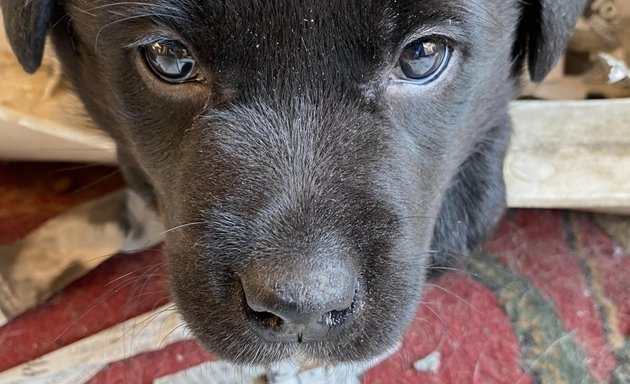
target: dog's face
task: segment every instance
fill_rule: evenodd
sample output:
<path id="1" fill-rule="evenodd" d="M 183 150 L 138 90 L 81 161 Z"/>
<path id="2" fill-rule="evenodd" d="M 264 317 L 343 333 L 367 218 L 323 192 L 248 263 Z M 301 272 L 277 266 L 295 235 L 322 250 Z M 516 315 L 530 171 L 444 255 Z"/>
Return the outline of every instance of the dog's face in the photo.
<path id="1" fill-rule="evenodd" d="M 418 304 L 427 272 L 436 263 L 474 247 L 498 218 L 504 200 L 501 167 L 510 129 L 507 106 L 517 90 L 519 67 L 528 50 L 531 75 L 539 80 L 553 64 L 581 7 L 578 1 L 558 5 L 536 2 L 529 7 L 517 0 L 252 1 L 144 0 L 135 3 L 111 0 L 71 0 L 27 8 L 18 0 L 3 0 L 9 35 L 26 69 L 35 70 L 41 56 L 41 38 L 50 19 L 52 36 L 65 69 L 94 120 L 117 141 L 122 168 L 132 186 L 156 205 L 168 230 L 165 244 L 173 297 L 193 332 L 208 349 L 226 358 L 245 363 L 268 363 L 288 358 L 335 362 L 365 360 L 387 351 L 399 341 Z"/>

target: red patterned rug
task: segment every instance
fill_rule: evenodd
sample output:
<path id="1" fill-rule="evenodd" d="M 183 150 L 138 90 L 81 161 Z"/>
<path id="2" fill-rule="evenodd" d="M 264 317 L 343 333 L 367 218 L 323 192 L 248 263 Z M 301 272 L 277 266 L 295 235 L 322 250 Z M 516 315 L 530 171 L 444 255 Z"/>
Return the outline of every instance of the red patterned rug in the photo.
<path id="1" fill-rule="evenodd" d="M 361 383 L 630 383 L 630 255 L 598 226 L 592 215 L 548 210 L 511 210 L 506 216 L 492 240 L 459 270 L 443 275 L 428 286 L 415 321 L 405 336 L 402 348 L 391 357 L 362 375 Z M 80 343 L 93 335 L 167 304 L 161 252 L 157 249 L 136 254 L 112 257 L 52 299 L 0 328 L 0 383 L 39 382 L 56 383 L 54 378 L 37 381 L 47 357 L 56 351 L 89 348 L 94 352 L 99 346 Z M 79 204 L 120 187 L 123 183 L 115 169 L 58 164 L 0 164 L 0 244 L 7 244 L 23 236 L 51 217 Z M 192 339 L 169 342 L 166 336 L 161 343 L 138 354 L 128 353 L 122 358 L 99 367 L 87 377 L 76 378 L 77 383 L 148 383 L 212 360 Z M 22 381 L 2 377 L 16 369 L 20 370 Z M 89 365 L 89 361 L 70 361 L 77 366 Z"/>

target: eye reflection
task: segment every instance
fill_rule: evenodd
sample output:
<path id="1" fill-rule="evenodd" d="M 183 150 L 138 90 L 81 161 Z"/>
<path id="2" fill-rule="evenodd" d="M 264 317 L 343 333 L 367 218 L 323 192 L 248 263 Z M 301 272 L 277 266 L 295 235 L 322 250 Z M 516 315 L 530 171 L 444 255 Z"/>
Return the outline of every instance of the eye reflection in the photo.
<path id="1" fill-rule="evenodd" d="M 418 84 L 427 84 L 438 78 L 447 66 L 451 56 L 452 48 L 445 44 L 433 41 L 429 39 L 420 39 L 408 45 L 403 51 L 399 59 L 399 67 L 402 79 Z"/>
<path id="2" fill-rule="evenodd" d="M 145 59 L 150 70 L 159 78 L 169 83 L 180 83 L 192 80 L 196 77 L 196 59 L 192 56 L 184 45 L 176 41 L 168 41 L 166 42 L 157 42 L 145 47 L 144 52 Z"/>

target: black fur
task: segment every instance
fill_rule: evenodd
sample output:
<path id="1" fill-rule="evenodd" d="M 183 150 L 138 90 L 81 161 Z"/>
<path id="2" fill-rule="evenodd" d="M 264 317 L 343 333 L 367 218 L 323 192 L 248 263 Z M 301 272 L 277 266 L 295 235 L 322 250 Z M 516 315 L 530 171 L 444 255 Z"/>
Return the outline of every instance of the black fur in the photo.
<path id="1" fill-rule="evenodd" d="M 30 73 L 35 72 L 41 64 L 47 34 L 53 10 L 55 9 L 55 0 L 49 0 L 25 1 L 23 0 L 1 0 L 0 5 L 4 18 L 5 26 L 12 48 L 25 70 Z"/>
<path id="2" fill-rule="evenodd" d="M 494 226 L 504 207 L 503 159 L 511 134 L 508 103 L 518 92 L 518 76 L 525 56 L 533 79 L 541 80 L 560 54 L 584 0 L 562 1 L 539 0 L 527 5 L 518 0 L 447 1 L 443 0 L 283 0 L 255 1 L 142 0 L 138 2 L 66 0 L 56 5 L 64 17 L 50 21 L 53 41 L 65 70 L 95 122 L 117 141 L 121 166 L 130 185 L 156 207 L 167 227 L 200 222 L 167 233 L 166 246 L 172 295 L 193 332 L 210 351 L 242 363 L 266 363 L 294 356 L 331 362 L 366 360 L 391 348 L 401 337 L 418 304 L 427 272 L 475 249 Z M 293 289 L 303 281 L 329 277 L 333 286 L 341 268 L 358 277 L 360 302 L 351 320 L 338 326 L 319 342 L 285 343 L 266 340 L 253 329 L 240 280 L 255 273 L 271 285 Z M 389 80 L 403 46 L 421 35 L 439 35 L 453 46 L 456 54 L 440 79 L 426 86 L 406 85 Z M 201 62 L 205 82 L 167 86 L 148 71 L 138 48 L 155 38 L 175 38 L 185 42 Z M 24 67 L 32 71 L 40 61 L 46 29 L 41 21 L 53 12 L 49 2 L 23 13 L 17 0 L 3 0 L 9 36 Z M 309 308 L 312 291 L 322 288 L 309 284 L 300 306 Z"/>

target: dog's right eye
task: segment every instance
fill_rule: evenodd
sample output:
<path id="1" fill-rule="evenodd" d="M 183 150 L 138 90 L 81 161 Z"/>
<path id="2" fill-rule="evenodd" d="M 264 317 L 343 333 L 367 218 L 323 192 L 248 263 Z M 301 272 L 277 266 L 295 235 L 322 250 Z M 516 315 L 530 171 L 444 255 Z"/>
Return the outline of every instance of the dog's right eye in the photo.
<path id="1" fill-rule="evenodd" d="M 447 44 L 428 38 L 424 38 L 416 41 L 405 47 L 399 59 L 399 65 L 398 69 L 400 73 L 399 78 L 406 81 L 421 85 L 430 83 L 439 77 L 447 66 L 451 57 L 453 49 Z"/>
<path id="2" fill-rule="evenodd" d="M 185 46 L 177 41 L 168 41 L 164 42 L 156 42 L 142 48 L 145 60 L 149 69 L 159 78 L 167 83 L 176 84 L 194 80 L 198 78 L 197 64 L 196 60 Z"/>

